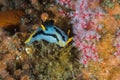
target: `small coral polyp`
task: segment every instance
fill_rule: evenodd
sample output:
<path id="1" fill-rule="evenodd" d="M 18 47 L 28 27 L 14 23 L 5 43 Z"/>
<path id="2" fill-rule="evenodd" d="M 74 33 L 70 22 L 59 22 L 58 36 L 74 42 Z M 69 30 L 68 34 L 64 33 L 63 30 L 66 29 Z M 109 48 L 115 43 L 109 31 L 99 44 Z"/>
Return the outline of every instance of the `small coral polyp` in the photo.
<path id="1" fill-rule="evenodd" d="M 116 56 L 120 56 L 120 30 L 118 30 L 116 39 L 115 40 L 114 45 L 116 48 L 116 52 L 113 54 Z"/>
<path id="2" fill-rule="evenodd" d="M 70 8 L 74 8 L 75 12 L 71 15 L 68 16 L 74 16 L 72 20 L 73 26 L 73 33 L 75 34 L 74 36 L 74 40 L 73 45 L 78 48 L 80 55 L 81 53 L 80 63 L 84 64 L 86 67 L 88 63 L 90 60 L 98 61 L 99 57 L 97 51 L 96 42 L 99 41 L 100 37 L 101 37 L 99 33 L 97 32 L 102 29 L 103 26 L 102 25 L 98 23 L 98 20 L 102 19 L 104 15 L 104 13 L 99 5 L 96 5 L 96 6 L 92 8 L 91 5 L 95 3 L 99 3 L 99 0 L 75 0 L 77 1 L 73 3 L 72 0 L 68 3 L 70 4 L 65 3 L 65 1 L 69 1 L 70 0 L 60 0 L 58 1 L 62 4 L 64 4 L 70 7 Z M 73 6 L 74 4 L 74 7 L 71 7 L 72 5 Z"/>

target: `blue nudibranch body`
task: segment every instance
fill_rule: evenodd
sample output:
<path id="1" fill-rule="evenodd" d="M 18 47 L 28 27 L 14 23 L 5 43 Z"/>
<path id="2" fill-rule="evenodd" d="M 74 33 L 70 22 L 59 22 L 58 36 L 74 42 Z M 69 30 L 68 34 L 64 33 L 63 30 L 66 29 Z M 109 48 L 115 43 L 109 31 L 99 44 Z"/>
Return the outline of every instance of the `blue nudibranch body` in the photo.
<path id="1" fill-rule="evenodd" d="M 34 30 L 33 34 L 31 34 L 29 38 L 27 38 L 29 39 L 25 41 L 26 44 L 30 44 L 36 41 L 44 40 L 48 42 L 57 44 L 62 47 L 63 47 L 67 44 L 72 40 L 72 38 L 69 40 L 67 35 L 59 28 L 54 25 L 53 26 L 53 21 L 52 20 L 48 21 L 47 21 L 43 23 L 44 24 L 40 26 L 44 28 L 38 28 L 35 32 Z"/>

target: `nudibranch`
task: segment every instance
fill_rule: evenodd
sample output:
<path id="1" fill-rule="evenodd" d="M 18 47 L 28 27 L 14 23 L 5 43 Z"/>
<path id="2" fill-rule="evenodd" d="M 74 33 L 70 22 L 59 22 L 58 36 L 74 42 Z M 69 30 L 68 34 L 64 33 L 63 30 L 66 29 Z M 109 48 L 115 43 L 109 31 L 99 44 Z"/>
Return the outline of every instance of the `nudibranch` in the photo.
<path id="1" fill-rule="evenodd" d="M 48 20 L 50 21 L 45 21 L 42 25 L 41 23 L 41 27 L 40 27 L 30 35 L 30 36 L 25 42 L 25 44 L 30 44 L 36 41 L 44 40 L 50 43 L 54 43 L 59 45 L 60 47 L 64 47 L 66 45 L 70 42 L 72 41 L 72 36 L 71 38 L 67 38 L 69 37 L 65 34 L 66 33 L 59 28 L 54 25 L 54 21 L 52 20 Z"/>

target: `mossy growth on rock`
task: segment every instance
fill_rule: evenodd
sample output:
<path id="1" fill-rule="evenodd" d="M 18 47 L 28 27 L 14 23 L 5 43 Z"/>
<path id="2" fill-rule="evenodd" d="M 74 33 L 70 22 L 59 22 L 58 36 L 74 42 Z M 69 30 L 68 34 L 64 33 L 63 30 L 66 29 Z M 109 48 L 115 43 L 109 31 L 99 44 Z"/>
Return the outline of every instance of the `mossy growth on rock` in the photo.
<path id="1" fill-rule="evenodd" d="M 102 3 L 103 8 L 104 7 L 113 8 L 114 6 L 114 2 L 111 0 L 103 0 Z"/>
<path id="2" fill-rule="evenodd" d="M 39 80 L 39 79 L 46 80 L 75 80 L 79 77 L 76 77 L 81 74 L 81 70 L 80 70 L 81 68 L 79 64 L 78 66 L 78 62 L 75 66 L 75 63 L 78 61 L 75 61 L 75 54 L 71 52 L 74 52 L 72 48 L 74 48 L 70 45 L 72 44 L 70 44 L 63 48 L 60 48 L 58 45 L 45 42 L 46 41 L 40 41 L 40 42 L 36 44 L 36 42 L 34 45 L 35 51 L 31 58 L 33 63 L 32 68 L 33 68 L 32 71 L 33 69 L 33 74 L 36 75 L 36 79 Z M 80 76 L 79 79 L 81 80 L 82 78 L 82 76 Z"/>

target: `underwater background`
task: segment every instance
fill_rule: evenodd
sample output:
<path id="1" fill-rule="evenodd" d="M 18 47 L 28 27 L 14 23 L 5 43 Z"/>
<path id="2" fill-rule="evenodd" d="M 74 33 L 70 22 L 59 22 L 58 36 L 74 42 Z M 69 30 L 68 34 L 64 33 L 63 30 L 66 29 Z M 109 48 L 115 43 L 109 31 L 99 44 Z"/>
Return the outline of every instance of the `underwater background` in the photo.
<path id="1" fill-rule="evenodd" d="M 0 80 L 120 80 L 120 70 L 119 72 L 120 66 L 120 25 L 120 0 L 0 0 Z"/>

